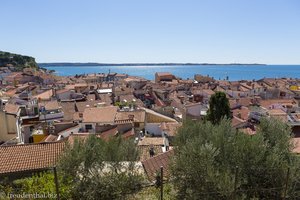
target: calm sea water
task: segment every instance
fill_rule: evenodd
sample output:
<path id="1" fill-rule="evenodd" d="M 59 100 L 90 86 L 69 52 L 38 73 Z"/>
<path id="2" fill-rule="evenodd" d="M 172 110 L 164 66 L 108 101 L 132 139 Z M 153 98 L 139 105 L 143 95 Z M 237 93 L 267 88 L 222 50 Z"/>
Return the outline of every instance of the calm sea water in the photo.
<path id="1" fill-rule="evenodd" d="M 143 77 L 150 80 L 154 79 L 155 72 L 169 72 L 177 76 L 185 79 L 188 78 L 193 78 L 195 73 L 196 74 L 208 75 L 218 80 L 220 79 L 223 80 L 228 76 L 229 80 L 250 80 L 254 79 L 257 80 L 265 77 L 272 78 L 280 78 L 285 77 L 300 78 L 300 65 L 177 65 L 173 66 L 74 66 L 49 66 L 45 68 L 55 70 L 58 75 L 65 76 L 88 73 L 108 73 L 110 69 L 111 72 L 124 73 L 131 75 Z"/>

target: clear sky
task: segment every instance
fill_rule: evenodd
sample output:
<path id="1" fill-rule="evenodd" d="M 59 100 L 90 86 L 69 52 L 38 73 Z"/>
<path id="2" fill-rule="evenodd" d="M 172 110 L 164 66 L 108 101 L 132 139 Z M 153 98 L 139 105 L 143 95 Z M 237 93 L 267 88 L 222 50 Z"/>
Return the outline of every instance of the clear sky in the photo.
<path id="1" fill-rule="evenodd" d="M 300 64 L 300 0 L 294 0 L 105 0 L 0 0 L 0 50 L 34 56 L 38 62 L 100 62 L 104 63 L 189 62 L 228 63 L 238 62 L 243 63 L 290 64 Z"/>

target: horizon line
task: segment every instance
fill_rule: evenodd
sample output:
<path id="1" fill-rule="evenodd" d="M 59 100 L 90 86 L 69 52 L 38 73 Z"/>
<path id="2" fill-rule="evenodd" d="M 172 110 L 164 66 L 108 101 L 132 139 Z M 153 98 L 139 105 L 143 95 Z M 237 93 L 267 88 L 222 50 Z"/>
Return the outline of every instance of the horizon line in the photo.
<path id="1" fill-rule="evenodd" d="M 290 64 L 282 63 L 241 63 L 237 62 L 227 63 L 221 63 L 201 62 L 135 62 L 126 62 L 122 63 L 118 62 L 119 63 L 105 62 L 77 62 L 59 61 L 55 61 L 53 62 L 36 62 L 39 64 L 93 64 L 98 65 L 96 64 L 103 65 L 146 65 L 161 65 L 170 64 L 168 65 L 174 64 L 178 64 L 193 65 L 299 65 L 300 67 L 300 63 L 292 63 L 294 64 L 288 63 Z"/>

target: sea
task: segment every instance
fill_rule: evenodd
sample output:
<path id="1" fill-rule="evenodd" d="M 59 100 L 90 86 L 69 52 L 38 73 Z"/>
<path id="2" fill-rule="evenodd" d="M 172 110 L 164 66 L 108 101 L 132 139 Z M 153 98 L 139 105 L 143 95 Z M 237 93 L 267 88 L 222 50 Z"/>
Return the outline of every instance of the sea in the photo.
<path id="1" fill-rule="evenodd" d="M 55 70 L 56 75 L 65 76 L 69 76 L 78 74 L 101 73 L 107 73 L 112 72 L 130 74 L 128 75 L 143 77 L 149 80 L 154 80 L 155 74 L 157 72 L 169 72 L 178 77 L 185 79 L 193 79 L 195 74 L 199 74 L 212 77 L 217 80 L 223 80 L 227 79 L 232 81 L 241 80 L 258 80 L 264 78 L 300 78 L 300 65 L 250 65 L 245 65 L 176 65 L 154 66 L 142 66 L 144 65 L 136 66 L 84 66 L 53 66 L 49 65 L 45 66 L 41 66 L 51 70 Z"/>

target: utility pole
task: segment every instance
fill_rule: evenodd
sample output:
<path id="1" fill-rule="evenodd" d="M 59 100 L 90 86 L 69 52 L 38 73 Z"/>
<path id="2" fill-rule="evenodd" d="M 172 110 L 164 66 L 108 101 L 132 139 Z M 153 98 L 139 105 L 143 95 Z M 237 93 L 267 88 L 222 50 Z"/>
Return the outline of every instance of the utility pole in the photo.
<path id="1" fill-rule="evenodd" d="M 160 170 L 161 168 L 161 200 L 163 200 L 163 166 L 161 166 Z"/>
<path id="2" fill-rule="evenodd" d="M 59 189 L 58 180 L 56 166 L 53 167 L 54 175 L 55 183 L 57 198 L 57 200 L 60 200 Z"/>

